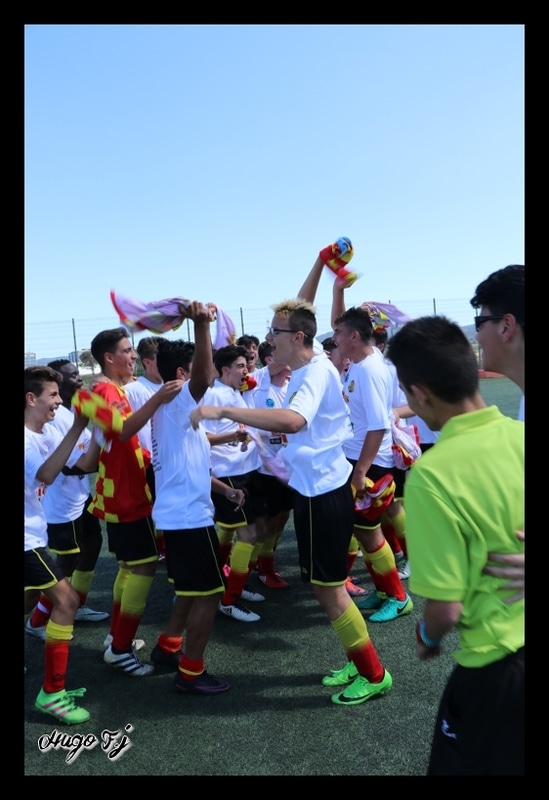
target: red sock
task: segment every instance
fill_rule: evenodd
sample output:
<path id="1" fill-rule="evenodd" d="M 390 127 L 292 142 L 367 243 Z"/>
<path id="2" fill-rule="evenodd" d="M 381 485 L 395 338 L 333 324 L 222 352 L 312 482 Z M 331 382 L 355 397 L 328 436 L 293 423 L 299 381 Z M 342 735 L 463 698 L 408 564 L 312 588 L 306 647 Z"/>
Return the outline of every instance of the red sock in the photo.
<path id="1" fill-rule="evenodd" d="M 33 628 L 37 628 L 46 625 L 50 617 L 51 611 L 53 607 L 53 603 L 43 594 L 41 594 L 38 602 L 30 618 L 30 623 Z"/>
<path id="2" fill-rule="evenodd" d="M 192 681 L 204 672 L 204 659 L 196 660 L 189 659 L 186 655 L 182 654 L 179 665 L 179 673 L 182 678 L 187 681 Z"/>

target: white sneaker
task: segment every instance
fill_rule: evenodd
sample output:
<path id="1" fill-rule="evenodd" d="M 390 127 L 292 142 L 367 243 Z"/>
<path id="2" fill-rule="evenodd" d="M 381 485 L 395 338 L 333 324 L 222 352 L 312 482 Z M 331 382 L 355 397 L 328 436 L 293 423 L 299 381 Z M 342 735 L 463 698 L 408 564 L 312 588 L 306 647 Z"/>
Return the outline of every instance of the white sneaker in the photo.
<path id="1" fill-rule="evenodd" d="M 86 606 L 81 606 L 77 611 L 75 615 L 75 621 L 82 621 L 97 622 L 102 621 L 110 617 L 109 613 L 94 610 Z"/>
<path id="2" fill-rule="evenodd" d="M 410 578 L 411 573 L 409 561 L 404 557 L 396 561 L 396 565 L 399 576 L 402 580 Z"/>
<path id="3" fill-rule="evenodd" d="M 227 616 L 243 622 L 255 622 L 261 619 L 259 615 L 249 610 L 238 601 L 237 600 L 234 604 L 226 605 L 219 604 L 219 611 L 223 614 Z"/>
<path id="4" fill-rule="evenodd" d="M 132 643 L 133 648 L 136 652 L 141 649 L 145 646 L 145 641 L 142 639 L 134 639 Z M 113 636 L 109 633 L 106 637 L 103 643 L 103 650 L 107 649 L 111 645 L 113 640 Z"/>
<path id="5" fill-rule="evenodd" d="M 38 639 L 45 641 L 46 637 L 46 626 L 32 627 L 30 620 L 30 616 L 25 623 L 25 629 L 26 633 Z"/>
<path id="6" fill-rule="evenodd" d="M 247 584 L 241 592 L 241 598 L 248 602 L 260 602 L 265 600 L 265 596 L 261 594 L 250 589 Z"/>
<path id="7" fill-rule="evenodd" d="M 134 650 L 130 653 L 114 654 L 110 645 L 105 652 L 103 657 L 106 664 L 115 667 L 132 676 L 139 677 L 148 676 L 154 672 L 154 666 L 143 664 L 136 655 Z"/>

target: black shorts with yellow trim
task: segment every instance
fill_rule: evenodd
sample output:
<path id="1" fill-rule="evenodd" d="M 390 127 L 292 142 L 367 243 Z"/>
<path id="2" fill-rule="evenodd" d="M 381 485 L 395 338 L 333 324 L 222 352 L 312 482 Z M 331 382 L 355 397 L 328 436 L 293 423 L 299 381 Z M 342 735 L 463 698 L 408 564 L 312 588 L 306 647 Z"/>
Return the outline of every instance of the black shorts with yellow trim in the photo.
<path id="1" fill-rule="evenodd" d="M 257 469 L 245 474 L 218 478 L 222 483 L 235 489 L 243 489 L 246 499 L 242 508 L 237 510 L 234 503 L 221 494 L 213 491 L 211 496 L 215 509 L 215 522 L 227 528 L 235 528 L 247 526 L 253 524 L 256 518 L 266 516 L 267 510 L 265 497 L 262 486 Z"/>
<path id="2" fill-rule="evenodd" d="M 172 530 L 163 531 L 165 546 L 166 564 L 168 579 L 173 585 L 176 594 L 186 596 L 206 596 L 223 592 L 225 587 L 217 533 L 214 525 L 194 529 Z"/>
<path id="3" fill-rule="evenodd" d="M 64 579 L 65 575 L 55 560 L 45 547 L 40 547 L 25 551 L 24 556 L 24 586 L 25 590 L 40 590 L 47 589 L 55 585 Z"/>
<path id="4" fill-rule="evenodd" d="M 76 520 L 59 523 L 48 523 L 47 529 L 48 535 L 48 547 L 50 551 L 60 555 L 68 555 L 80 553 L 84 545 L 84 540 L 93 537 L 102 538 L 101 522 L 86 509 L 92 497 L 88 497 L 82 513 Z"/>
<path id="5" fill-rule="evenodd" d="M 347 554 L 354 523 L 354 502 L 349 479 L 342 487 L 314 497 L 306 497 L 295 491 L 293 517 L 298 547 L 299 561 L 302 581 L 326 586 L 343 584 L 347 577 L 348 571 Z"/>
<path id="6" fill-rule="evenodd" d="M 274 476 L 258 472 L 258 479 L 265 502 L 266 512 L 266 517 L 274 517 L 283 511 L 289 511 L 293 509 L 294 499 L 294 490 Z"/>
<path id="7" fill-rule="evenodd" d="M 130 565 L 134 565 L 156 561 L 158 557 L 157 543 L 153 521 L 151 515 L 131 522 L 106 523 L 109 553 L 116 556 L 118 561 L 123 561 Z"/>

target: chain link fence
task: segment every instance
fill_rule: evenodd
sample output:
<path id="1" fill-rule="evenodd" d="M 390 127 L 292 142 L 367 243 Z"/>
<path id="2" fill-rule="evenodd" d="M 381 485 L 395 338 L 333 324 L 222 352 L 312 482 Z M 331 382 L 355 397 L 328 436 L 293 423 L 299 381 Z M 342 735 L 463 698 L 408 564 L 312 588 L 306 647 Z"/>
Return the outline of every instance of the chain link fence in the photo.
<path id="1" fill-rule="evenodd" d="M 111 317 L 86 319 L 72 318 L 63 320 L 46 322 L 25 320 L 25 366 L 46 362 L 59 358 L 67 358 L 76 363 L 77 355 L 83 350 L 89 349 L 92 339 L 102 330 L 118 327 L 122 324 L 114 312 Z M 409 300 L 398 298 L 378 301 L 392 303 L 413 318 L 426 315 L 437 314 L 446 316 L 461 325 L 472 342 L 476 341 L 473 320 L 475 313 L 467 299 L 443 299 Z M 252 334 L 263 340 L 272 318 L 272 311 L 269 305 L 256 308 L 226 308 L 221 306 L 234 323 L 237 335 Z M 316 308 L 319 336 L 331 332 L 330 317 L 331 309 L 329 305 L 318 305 Z M 178 330 L 167 333 L 167 338 L 193 340 L 193 324 L 187 321 Z M 135 346 L 141 338 L 151 334 L 145 332 L 129 336 Z"/>

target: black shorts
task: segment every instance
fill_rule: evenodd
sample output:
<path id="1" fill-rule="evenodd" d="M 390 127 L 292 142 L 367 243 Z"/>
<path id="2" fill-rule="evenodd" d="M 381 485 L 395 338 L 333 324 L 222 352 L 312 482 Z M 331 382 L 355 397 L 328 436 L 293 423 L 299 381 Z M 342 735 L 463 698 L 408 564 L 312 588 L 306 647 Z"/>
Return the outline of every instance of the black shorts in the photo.
<path id="1" fill-rule="evenodd" d="M 103 538 L 99 519 L 86 510 L 92 500 L 91 495 L 86 502 L 82 514 L 76 520 L 59 523 L 48 523 L 47 529 L 48 535 L 48 549 L 58 555 L 70 555 L 80 553 L 84 545 L 84 539 L 91 537 Z"/>
<path id="2" fill-rule="evenodd" d="M 82 542 L 83 530 L 81 516 L 73 521 L 58 523 L 48 523 L 47 529 L 48 537 L 48 547 L 50 551 L 58 555 L 70 555 L 80 553 L 81 549 L 80 543 Z"/>
<path id="3" fill-rule="evenodd" d="M 373 464 L 366 474 L 368 478 L 375 482 L 389 473 L 392 475 L 395 482 L 395 497 L 402 497 L 404 488 L 405 471 L 392 467 L 383 467 Z M 354 518 L 354 527 L 366 531 L 375 529 L 380 525 L 383 517 L 383 513 L 374 519 L 366 520 L 364 516 L 355 511 Z M 348 459 L 354 470 L 357 460 Z"/>
<path id="4" fill-rule="evenodd" d="M 151 516 L 138 520 L 122 523 L 106 522 L 108 538 L 108 548 L 110 553 L 116 556 L 118 561 L 123 561 L 130 565 L 152 562 L 158 560 L 158 552 L 154 524 Z"/>
<path id="5" fill-rule="evenodd" d="M 344 583 L 348 574 L 347 553 L 353 529 L 354 515 L 354 503 L 349 480 L 345 485 L 337 489 L 312 498 L 304 496 L 297 492 L 294 493 L 294 525 L 297 539 L 301 577 L 302 581 L 322 585 L 340 585 Z"/>
<path id="6" fill-rule="evenodd" d="M 266 500 L 263 494 L 262 485 L 258 479 L 259 473 L 255 470 L 243 475 L 218 478 L 221 482 L 235 489 L 243 489 L 246 499 L 244 506 L 240 510 L 235 510 L 235 504 L 229 500 L 223 495 L 212 491 L 212 499 L 215 509 L 215 522 L 227 528 L 235 528 L 247 526 L 253 524 L 256 518 L 266 516 Z"/>
<path id="7" fill-rule="evenodd" d="M 205 596 L 224 592 L 225 588 L 217 533 L 214 526 L 210 526 L 197 529 L 173 530 L 163 531 L 168 579 L 173 584 L 176 594 L 186 596 Z"/>
<path id="8" fill-rule="evenodd" d="M 283 511 L 289 511 L 293 509 L 294 499 L 294 490 L 274 476 L 258 472 L 257 474 L 259 483 L 261 486 L 263 496 L 265 499 L 266 517 L 274 517 Z"/>
<path id="9" fill-rule="evenodd" d="M 477 668 L 455 667 L 449 678 L 439 705 L 427 775 L 501 775 L 524 775 L 525 711 L 524 648 L 486 666 Z"/>
<path id="10" fill-rule="evenodd" d="M 47 549 L 42 547 L 25 551 L 24 556 L 24 586 L 25 590 L 40 590 L 47 589 L 55 585 L 65 578 L 64 573 Z"/>

